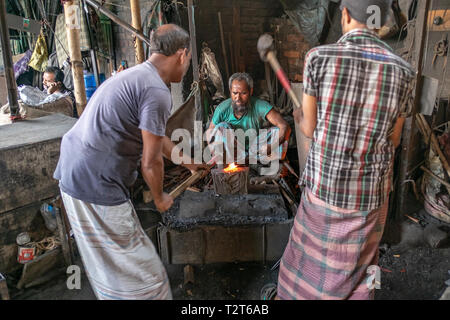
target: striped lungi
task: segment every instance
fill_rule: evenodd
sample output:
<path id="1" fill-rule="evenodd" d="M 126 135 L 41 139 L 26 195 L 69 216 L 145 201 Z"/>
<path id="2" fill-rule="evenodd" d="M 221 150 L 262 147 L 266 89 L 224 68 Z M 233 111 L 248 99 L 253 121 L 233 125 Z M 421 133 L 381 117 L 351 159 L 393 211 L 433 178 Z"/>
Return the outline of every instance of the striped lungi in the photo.
<path id="1" fill-rule="evenodd" d="M 374 299 L 374 286 L 369 283 L 368 267 L 378 265 L 379 253 L 378 249 L 384 229 L 388 208 L 388 201 L 379 209 L 369 212 L 347 210 L 329 206 L 306 189 L 303 194 L 301 203 L 297 213 L 287 246 L 281 260 L 278 281 L 278 298 L 284 300 L 348 299 L 361 300 Z"/>
<path id="2" fill-rule="evenodd" d="M 92 204 L 76 199 L 61 191 L 62 198 L 66 209 L 84 267 L 92 288 L 98 299 L 137 299 L 141 300 L 148 299 L 172 299 L 172 295 L 167 274 L 154 246 L 142 228 L 131 201 L 115 206 L 104 206 Z"/>

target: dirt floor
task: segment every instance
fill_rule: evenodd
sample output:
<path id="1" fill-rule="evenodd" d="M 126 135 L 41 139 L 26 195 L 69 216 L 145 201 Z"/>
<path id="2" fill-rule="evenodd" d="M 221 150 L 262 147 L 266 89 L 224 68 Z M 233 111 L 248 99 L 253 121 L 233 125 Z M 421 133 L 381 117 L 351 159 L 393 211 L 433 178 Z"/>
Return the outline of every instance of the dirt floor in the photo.
<path id="1" fill-rule="evenodd" d="M 444 282 L 450 278 L 450 248 L 438 249 L 433 249 L 425 247 L 406 248 L 401 246 L 389 248 L 382 246 L 380 250 L 381 255 L 380 266 L 382 271 L 381 278 L 381 289 L 376 291 L 376 300 L 436 300 L 440 298 L 447 287 Z M 184 284 L 183 265 L 166 265 L 170 280 L 173 296 L 177 300 L 260 300 L 260 291 L 265 284 L 277 281 L 278 269 L 270 270 L 275 262 L 266 263 L 255 262 L 251 263 L 229 263 L 194 266 L 194 283 Z M 82 274 L 81 290 L 68 290 L 66 284 L 67 277 L 62 269 L 59 275 L 47 283 L 20 291 L 10 286 L 11 299 L 20 300 L 91 300 L 95 299 L 86 276 Z M 82 265 L 78 260 L 78 265 Z"/>
<path id="2" fill-rule="evenodd" d="M 419 248 L 412 248 L 405 250 L 401 250 L 394 248 L 389 249 L 381 258 L 379 264 L 382 269 L 381 282 L 381 289 L 376 292 L 376 299 L 381 300 L 438 300 L 442 295 L 447 287 L 445 283 L 450 277 L 449 271 L 450 269 L 450 249 L 434 249 L 423 247 Z"/>
<path id="3" fill-rule="evenodd" d="M 376 291 L 376 300 L 438 300 L 447 288 L 444 282 L 450 278 L 448 271 L 450 267 L 450 249 L 415 248 L 402 253 L 398 259 L 393 256 L 394 252 L 390 250 L 381 258 L 380 265 L 382 269 L 381 290 Z M 183 285 L 183 265 L 172 265 L 166 266 L 171 283 L 173 298 L 177 300 L 260 300 L 260 290 L 265 284 L 276 281 L 278 270 L 271 271 L 272 264 L 250 263 L 229 263 L 200 266 L 194 266 L 195 274 L 195 283 Z M 66 276 L 61 271 L 61 275 L 45 284 L 19 292 L 10 289 L 12 299 L 19 300 L 94 300 L 95 298 L 85 275 L 82 276 L 81 290 L 68 290 L 66 286 Z"/>

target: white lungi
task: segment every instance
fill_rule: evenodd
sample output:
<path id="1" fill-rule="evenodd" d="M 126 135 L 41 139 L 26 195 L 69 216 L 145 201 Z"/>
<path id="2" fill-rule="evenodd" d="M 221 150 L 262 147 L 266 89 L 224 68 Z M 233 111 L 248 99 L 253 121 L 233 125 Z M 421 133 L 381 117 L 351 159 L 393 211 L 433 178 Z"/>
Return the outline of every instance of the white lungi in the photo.
<path id="1" fill-rule="evenodd" d="M 173 299 L 167 274 L 154 246 L 142 227 L 132 204 L 130 200 L 120 205 L 114 206 L 104 206 L 92 204 L 73 198 L 61 191 L 62 197 L 67 213 L 83 263 L 86 272 L 93 290 L 97 298 L 102 300 L 111 299 L 153 299 L 158 300 Z"/>

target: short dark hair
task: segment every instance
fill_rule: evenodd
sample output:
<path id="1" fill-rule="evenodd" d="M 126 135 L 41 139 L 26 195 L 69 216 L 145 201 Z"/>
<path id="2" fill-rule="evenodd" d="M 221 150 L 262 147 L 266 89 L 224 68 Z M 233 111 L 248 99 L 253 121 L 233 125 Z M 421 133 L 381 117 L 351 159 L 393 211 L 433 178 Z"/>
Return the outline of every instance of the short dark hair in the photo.
<path id="1" fill-rule="evenodd" d="M 166 56 L 170 56 L 176 53 L 180 49 L 189 49 L 190 43 L 190 37 L 188 33 L 182 28 L 177 25 L 173 24 L 167 24 L 159 27 L 159 28 L 152 32 L 150 40 L 150 54 L 157 53 L 162 54 Z"/>
<path id="2" fill-rule="evenodd" d="M 47 67 L 44 72 L 45 73 L 53 73 L 55 76 L 55 81 L 63 83 L 64 81 L 64 74 L 61 69 L 60 69 L 57 67 Z"/>

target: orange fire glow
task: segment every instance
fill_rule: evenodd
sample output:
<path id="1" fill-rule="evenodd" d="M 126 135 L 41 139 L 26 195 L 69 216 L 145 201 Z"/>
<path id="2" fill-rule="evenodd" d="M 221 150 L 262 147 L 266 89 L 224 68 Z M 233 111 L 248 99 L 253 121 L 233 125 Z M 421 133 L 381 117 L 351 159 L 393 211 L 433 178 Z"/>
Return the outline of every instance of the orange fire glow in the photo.
<path id="1" fill-rule="evenodd" d="M 225 173 L 234 173 L 239 171 L 239 167 L 235 164 L 237 163 L 233 163 L 231 164 L 226 168 L 224 170 Z"/>

